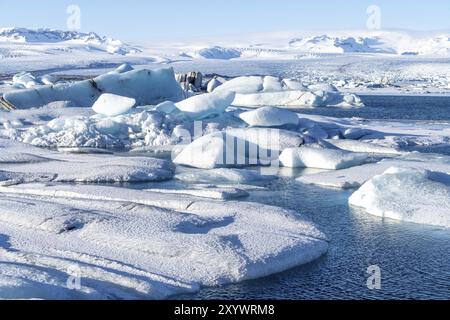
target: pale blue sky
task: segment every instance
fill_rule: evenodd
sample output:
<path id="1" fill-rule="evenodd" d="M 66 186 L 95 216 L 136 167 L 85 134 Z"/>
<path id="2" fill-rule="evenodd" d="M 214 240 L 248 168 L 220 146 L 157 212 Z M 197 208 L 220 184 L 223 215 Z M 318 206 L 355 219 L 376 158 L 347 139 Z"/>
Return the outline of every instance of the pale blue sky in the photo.
<path id="1" fill-rule="evenodd" d="M 365 28 L 367 17 L 366 10 L 368 6 L 374 4 L 380 6 L 382 13 L 382 27 L 389 29 L 434 30 L 450 29 L 450 0 L 444 0 L 347 0 L 343 1 L 329 0 L 230 0 L 223 1 L 205 0 L 130 0 L 124 1 L 114 0 L 64 0 L 12 1 L 0 0 L 0 10 L 3 14 L 0 22 L 1 26 L 42 27 L 66 29 L 66 9 L 69 4 L 77 4 L 81 9 L 81 31 L 92 31 L 126 40 L 173 40 L 259 32 L 301 30 L 360 29 Z"/>

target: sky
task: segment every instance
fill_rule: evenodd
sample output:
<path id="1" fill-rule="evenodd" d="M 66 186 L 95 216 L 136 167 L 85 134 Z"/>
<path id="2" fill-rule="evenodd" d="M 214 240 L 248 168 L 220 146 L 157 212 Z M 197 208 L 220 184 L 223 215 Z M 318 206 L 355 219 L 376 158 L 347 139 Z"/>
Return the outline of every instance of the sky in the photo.
<path id="1" fill-rule="evenodd" d="M 64 30 L 68 29 L 67 20 L 72 17 L 67 12 L 68 5 L 77 5 L 80 9 L 80 23 L 81 31 L 90 31 L 124 40 L 176 40 L 215 37 L 251 33 L 306 30 L 334 30 L 365 29 L 368 18 L 367 9 L 370 5 L 377 5 L 381 11 L 381 28 L 386 29 L 433 30 L 450 30 L 450 0 L 347 0 L 343 1 L 327 0 L 230 0 L 223 1 L 203 0 L 129 0 L 125 1 L 97 0 L 66 0 L 12 1 L 0 0 L 0 11 L 4 13 L 0 21 L 0 27 L 54 28 Z"/>

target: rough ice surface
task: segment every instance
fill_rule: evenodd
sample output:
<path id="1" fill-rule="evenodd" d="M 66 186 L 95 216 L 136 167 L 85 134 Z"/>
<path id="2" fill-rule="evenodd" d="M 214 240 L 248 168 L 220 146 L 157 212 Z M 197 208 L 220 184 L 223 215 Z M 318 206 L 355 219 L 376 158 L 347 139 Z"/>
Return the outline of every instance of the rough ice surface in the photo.
<path id="1" fill-rule="evenodd" d="M 333 149 L 327 149 L 316 147 L 303 146 L 299 148 L 289 148 L 284 150 L 280 156 L 280 161 L 283 166 L 288 167 L 302 167 L 323 169 L 332 170 L 338 170 L 361 165 L 366 161 L 368 155 L 361 153 L 357 153 Z"/>
<path id="2" fill-rule="evenodd" d="M 107 116 L 117 116 L 125 113 L 132 109 L 136 104 L 136 100 L 132 98 L 124 97 L 112 94 L 106 94 L 101 95 L 94 104 L 92 108 L 96 113 L 101 114 Z"/>
<path id="3" fill-rule="evenodd" d="M 223 113 L 230 106 L 233 101 L 235 97 L 235 92 L 214 92 L 212 93 L 197 95 L 182 101 L 175 104 L 177 108 L 181 111 L 191 119 L 194 120 L 199 120 L 204 119 L 213 115 L 219 115 Z"/>
<path id="4" fill-rule="evenodd" d="M 346 139 L 331 139 L 325 141 L 340 149 L 349 151 L 353 152 L 362 153 L 382 154 L 389 155 L 401 155 L 402 152 L 390 147 L 388 147 L 362 141 Z"/>
<path id="5" fill-rule="evenodd" d="M 230 129 L 223 132 L 214 133 L 195 140 L 181 151 L 174 160 L 174 163 L 198 168 L 209 169 L 224 167 L 235 167 L 247 165 L 270 165 L 273 161 L 277 161 L 280 152 L 289 147 L 296 147 L 302 145 L 304 141 L 302 135 L 290 131 L 274 129 L 256 128 L 249 128 L 247 129 Z"/>
<path id="6" fill-rule="evenodd" d="M 290 79 L 284 80 L 279 78 L 267 76 L 266 77 L 252 76 L 240 77 L 231 80 L 218 87 L 216 91 L 229 91 L 236 92 L 236 97 L 232 105 L 249 107 L 262 106 L 287 106 L 310 107 L 332 106 L 341 107 L 362 107 L 363 103 L 359 97 L 353 94 L 340 93 L 334 89 L 331 91 L 322 90 L 330 87 L 305 88 L 302 84 Z"/>
<path id="7" fill-rule="evenodd" d="M 412 153 L 401 156 L 394 159 L 385 159 L 377 163 L 371 163 L 356 167 L 348 168 L 343 170 L 324 172 L 298 177 L 298 181 L 304 183 L 336 188 L 351 189 L 358 188 L 373 177 L 382 173 L 391 167 L 398 167 L 422 170 L 428 170 L 440 172 L 450 172 L 450 159 L 448 156 L 436 155 L 430 155 L 416 154 Z"/>
<path id="8" fill-rule="evenodd" d="M 87 80 L 70 83 L 64 83 L 47 86 L 40 86 L 36 88 L 30 89 L 10 91 L 3 95 L 4 99 L 19 109 L 25 109 L 41 107 L 57 101 L 68 101 L 79 107 L 91 107 L 101 94 L 105 93 L 109 93 L 136 99 L 136 104 L 141 106 L 155 104 L 168 100 L 177 102 L 183 99 L 184 95 L 180 86 L 177 82 L 172 67 L 167 69 L 147 70 L 133 70 L 128 72 L 122 73 L 117 72 L 105 74 L 91 80 Z"/>
<path id="9" fill-rule="evenodd" d="M 238 116 L 250 126 L 259 127 L 280 127 L 286 125 L 290 125 L 297 126 L 299 122 L 298 116 L 296 113 L 286 110 L 273 107 L 263 107 L 256 110 L 245 112 Z"/>
<path id="10" fill-rule="evenodd" d="M 12 187 L 0 187 L 0 232 L 5 235 L 1 240 L 0 298 L 82 299 L 124 299 L 147 298 L 158 299 L 181 293 L 193 292 L 204 286 L 214 286 L 267 276 L 316 259 L 326 252 L 328 246 L 326 238 L 311 222 L 291 211 L 254 203 L 207 200 L 193 196 L 178 194 L 175 200 L 172 194 L 99 186 L 78 185 L 72 186 L 54 186 L 37 184 Z M 70 290 L 67 286 L 67 274 L 77 270 L 83 274 L 81 290 Z"/>
<path id="11" fill-rule="evenodd" d="M 266 175 L 262 175 L 255 171 L 251 170 L 241 169 L 219 168 L 220 169 L 200 170 L 176 174 L 174 178 L 181 181 L 185 182 L 194 183 L 206 183 L 239 184 L 255 184 L 271 181 L 278 178 L 276 176 Z"/>
<path id="12" fill-rule="evenodd" d="M 170 161 L 150 158 L 134 157 L 121 157 L 113 155 L 88 155 L 62 154 L 54 152 L 46 151 L 39 154 L 33 154 L 33 149 L 22 144 L 22 151 L 3 153 L 0 157 L 0 163 L 2 163 L 2 170 L 9 173 L 9 180 L 15 182 L 38 181 L 41 176 L 42 181 L 61 182 L 87 182 L 96 183 L 119 182 L 141 182 L 170 180 L 174 176 L 175 168 Z M 23 150 L 30 150 L 32 153 L 25 153 Z"/>
<path id="13" fill-rule="evenodd" d="M 389 218 L 409 222 L 446 227 L 450 227 L 450 175 L 440 172 L 436 172 L 406 168 L 392 167 L 380 175 L 375 176 L 364 184 L 350 197 L 349 202 L 351 205 L 363 208 L 370 214 L 385 218 Z"/>

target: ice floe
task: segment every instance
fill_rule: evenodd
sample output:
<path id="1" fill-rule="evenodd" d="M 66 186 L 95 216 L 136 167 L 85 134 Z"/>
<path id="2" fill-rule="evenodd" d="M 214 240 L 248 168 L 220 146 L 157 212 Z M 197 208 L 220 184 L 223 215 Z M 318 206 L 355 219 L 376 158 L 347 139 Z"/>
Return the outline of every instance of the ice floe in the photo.
<path id="1" fill-rule="evenodd" d="M 249 107 L 262 106 L 281 106 L 314 107 L 328 106 L 345 107 L 362 107 L 363 103 L 359 97 L 353 94 L 341 93 L 328 85 L 306 88 L 300 83 L 290 79 L 286 80 L 268 76 L 264 77 L 254 76 L 240 77 L 231 80 L 223 84 L 216 89 L 218 91 L 231 91 L 236 92 L 236 97 L 232 105 Z"/>
<path id="2" fill-rule="evenodd" d="M 363 153 L 357 153 L 334 149 L 328 149 L 316 147 L 304 146 L 298 148 L 289 148 L 284 150 L 280 156 L 280 161 L 283 166 L 288 167 L 302 167 L 335 170 L 343 169 L 363 164 L 367 160 L 367 155 Z"/>
<path id="3" fill-rule="evenodd" d="M 289 125 L 297 126 L 299 122 L 299 119 L 297 114 L 288 110 L 281 109 L 273 107 L 263 107 L 256 110 L 251 111 L 242 113 L 238 116 L 250 126 L 267 127 L 279 127 Z"/>
<path id="4" fill-rule="evenodd" d="M 109 93 L 131 98 L 136 99 L 136 104 L 142 106 L 156 104 L 167 100 L 177 102 L 183 99 L 184 95 L 180 85 L 176 82 L 174 72 L 172 68 L 167 69 L 147 70 L 134 70 L 123 73 L 117 73 L 117 72 L 105 74 L 91 80 L 87 80 L 69 83 L 65 83 L 53 85 L 45 85 L 30 89 L 18 90 L 6 92 L 2 98 L 17 109 L 26 109 L 46 106 L 51 103 L 61 101 L 69 102 L 78 107 L 92 107 L 96 100 L 104 93 Z"/>
<path id="5" fill-rule="evenodd" d="M 383 173 L 374 177 L 362 185 L 348 200 L 351 205 L 363 208 L 370 214 L 382 217 L 409 222 L 439 226 L 450 228 L 450 175 L 440 172 L 436 172 L 406 168 L 392 167 Z"/>
<path id="6" fill-rule="evenodd" d="M 202 198 L 179 194 L 175 200 L 172 195 L 162 193 L 109 187 L 79 185 L 71 186 L 54 186 L 37 184 L 12 187 L 0 187 L 0 232 L 8 237 L 1 240 L 0 298 L 94 298 L 98 299 L 119 298 L 145 298 L 160 299 L 176 294 L 197 291 L 200 287 L 222 285 L 262 277 L 313 261 L 325 253 L 328 247 L 327 238 L 307 219 L 291 211 L 254 203 L 206 200 Z M 67 286 L 68 274 L 73 268 L 83 274 L 81 290 L 72 291 Z M 20 208 L 20 214 L 10 208 Z"/>
<path id="7" fill-rule="evenodd" d="M 96 113 L 101 114 L 107 116 L 117 116 L 125 113 L 132 109 L 136 104 L 136 100 L 132 98 L 124 97 L 118 95 L 110 94 L 106 93 L 101 95 L 94 104 L 92 108 Z"/>
<path id="8" fill-rule="evenodd" d="M 274 161 L 278 161 L 279 153 L 285 149 L 291 147 L 297 147 L 303 144 L 304 140 L 302 135 L 294 132 L 284 130 L 260 128 L 250 128 L 246 129 L 231 129 L 221 132 L 214 133 L 195 140 L 181 151 L 174 160 L 175 163 L 199 168 L 208 169 L 223 167 L 232 167 L 248 165 L 269 165 Z"/>
<path id="9" fill-rule="evenodd" d="M 233 101 L 235 97 L 235 92 L 214 92 L 206 94 L 197 95 L 182 101 L 175 104 L 176 108 L 183 112 L 186 115 L 193 120 L 201 120 L 213 115 L 219 115 L 223 113 L 230 106 Z"/>

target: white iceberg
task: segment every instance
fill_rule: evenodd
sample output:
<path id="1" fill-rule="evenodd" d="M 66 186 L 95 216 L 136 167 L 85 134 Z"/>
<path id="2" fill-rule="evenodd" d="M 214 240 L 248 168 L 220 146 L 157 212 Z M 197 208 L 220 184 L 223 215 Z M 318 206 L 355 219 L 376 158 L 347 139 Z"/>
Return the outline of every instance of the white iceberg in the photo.
<path id="1" fill-rule="evenodd" d="M 209 200 L 182 194 L 175 195 L 114 187 L 79 185 L 73 186 L 34 184 L 0 188 L 0 227 L 4 236 L 14 244 L 14 250 L 9 250 L 7 241 L 0 243 L 0 298 L 55 299 L 109 299 L 113 296 L 118 299 L 162 299 L 177 294 L 194 292 L 205 286 L 216 286 L 264 277 L 317 259 L 328 250 L 327 237 L 308 219 L 292 211 L 255 203 Z M 74 267 L 83 275 L 81 290 L 71 290 L 67 286 L 68 270 Z"/>
<path id="2" fill-rule="evenodd" d="M 201 120 L 209 117 L 215 115 L 219 115 L 223 113 L 230 106 L 233 101 L 235 97 L 235 92 L 213 92 L 213 93 L 197 95 L 182 101 L 175 104 L 177 108 L 190 118 L 190 119 L 195 120 Z"/>
<path id="3" fill-rule="evenodd" d="M 136 100 L 132 98 L 125 97 L 117 95 L 111 94 L 106 93 L 101 95 L 94 104 L 92 108 L 96 113 L 107 116 L 117 116 L 125 113 L 131 110 L 136 104 Z"/>
<path id="4" fill-rule="evenodd" d="M 368 155 L 361 153 L 356 153 L 340 150 L 303 146 L 299 148 L 289 148 L 284 150 L 280 156 L 280 161 L 283 166 L 288 167 L 299 167 L 314 168 L 332 170 L 338 170 L 361 165 L 366 161 Z"/>
<path id="5" fill-rule="evenodd" d="M 232 105 L 246 107 L 267 106 L 315 107 L 327 106 L 346 107 L 362 107 L 363 103 L 359 97 L 353 94 L 342 93 L 336 90 L 334 86 L 327 84 L 321 84 L 312 86 L 305 88 L 302 83 L 291 79 L 284 79 L 268 76 L 264 77 L 260 76 L 246 76 L 244 77 L 238 77 L 227 82 L 216 89 L 216 91 L 231 91 L 236 92 L 236 97 Z"/>
<path id="6" fill-rule="evenodd" d="M 43 82 L 39 80 L 34 76 L 30 73 L 26 72 L 22 72 L 13 76 L 13 85 L 17 87 L 30 88 L 31 88 L 45 84 Z"/>
<path id="7" fill-rule="evenodd" d="M 370 214 L 381 217 L 422 224 L 446 227 L 450 227 L 450 175 L 440 172 L 436 172 L 406 168 L 391 167 L 382 174 L 374 177 L 366 183 L 350 197 L 349 202 L 351 205 L 363 208 Z"/>
<path id="8" fill-rule="evenodd" d="M 263 107 L 256 110 L 245 112 L 239 115 L 239 118 L 246 122 L 249 126 L 268 127 L 278 127 L 286 125 L 290 125 L 297 126 L 299 122 L 298 114 L 287 110 L 273 107 Z"/>
<path id="9" fill-rule="evenodd" d="M 105 93 L 109 93 L 135 99 L 138 106 L 153 105 L 166 101 L 172 101 L 176 102 L 181 101 L 184 97 L 183 91 L 175 79 L 174 71 L 171 67 L 166 69 L 150 70 L 135 70 L 123 73 L 119 73 L 115 72 L 102 75 L 94 79 L 76 82 L 42 86 L 36 88 L 20 90 L 10 91 L 3 95 L 4 100 L 18 109 L 25 109 L 42 107 L 57 101 L 63 101 L 70 102 L 79 107 L 92 107 L 99 96 Z"/>
<path id="10" fill-rule="evenodd" d="M 221 167 L 234 167 L 248 165 L 271 165 L 274 161 L 278 161 L 279 153 L 285 149 L 291 147 L 297 147 L 303 144 L 304 141 L 302 135 L 294 132 L 284 130 L 260 128 L 249 128 L 247 129 L 230 129 L 223 132 L 219 132 L 204 136 L 194 141 L 183 149 L 174 159 L 174 163 L 205 169 L 211 169 Z"/>

